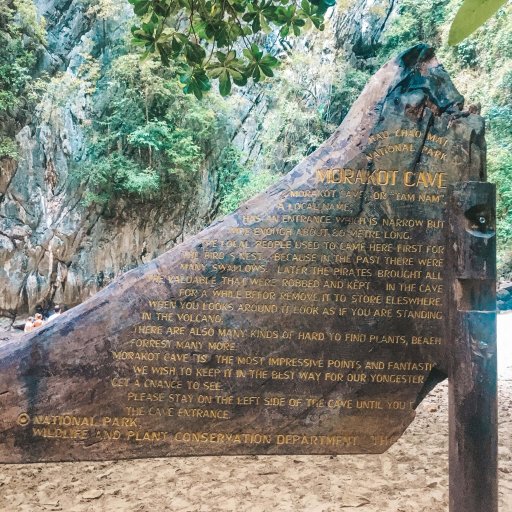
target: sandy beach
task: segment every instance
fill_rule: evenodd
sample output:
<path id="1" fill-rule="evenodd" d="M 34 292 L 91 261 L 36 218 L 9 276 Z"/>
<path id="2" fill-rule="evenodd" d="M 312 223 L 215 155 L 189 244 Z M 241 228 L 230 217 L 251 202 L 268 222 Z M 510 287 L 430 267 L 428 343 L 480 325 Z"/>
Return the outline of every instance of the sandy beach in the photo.
<path id="1" fill-rule="evenodd" d="M 161 512 L 215 512 L 219 511 L 276 512 L 448 512 L 448 387 L 445 381 L 435 389 L 419 407 L 417 417 L 400 440 L 383 455 L 339 456 L 262 456 L 149 459 L 131 461 L 62 463 L 3 466 L 0 478 L 0 510 L 10 512 L 64 511 L 69 512 Z M 499 325 L 499 445 L 499 498 L 500 512 L 512 511 L 512 353 L 509 342 L 512 325 L 512 315 L 500 315 Z"/>
<path id="2" fill-rule="evenodd" d="M 418 408 L 418 416 L 402 438 L 383 455 L 345 456 L 264 456 L 183 458 L 89 463 L 38 464 L 3 466 L 0 481 L 0 510 L 10 512 L 62 511 L 71 512 L 150 512 L 154 511 L 189 512 L 245 511 L 250 512 L 335 512 L 448 512 L 448 455 L 447 384 L 440 384 Z M 500 403 L 499 494 L 500 512 L 512 510 L 512 380 L 500 380 Z"/>

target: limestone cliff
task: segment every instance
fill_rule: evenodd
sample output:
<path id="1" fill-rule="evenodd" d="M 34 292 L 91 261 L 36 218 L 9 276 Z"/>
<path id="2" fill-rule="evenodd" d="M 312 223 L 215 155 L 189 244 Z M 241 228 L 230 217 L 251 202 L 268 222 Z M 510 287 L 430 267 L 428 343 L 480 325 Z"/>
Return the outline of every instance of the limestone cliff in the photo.
<path id="1" fill-rule="evenodd" d="M 59 75 L 58 90 L 46 96 L 16 131 L 19 155 L 16 160 L 5 158 L 0 162 L 0 321 L 5 328 L 11 326 L 40 305 L 43 309 L 54 303 L 62 303 L 69 307 L 92 295 L 121 273 L 159 255 L 209 223 L 215 210 L 217 182 L 211 162 L 205 163 L 195 188 L 187 197 L 148 204 L 133 204 L 128 201 L 119 201 L 115 212 L 106 212 L 97 206 L 87 206 L 83 201 L 83 188 L 72 179 L 71 166 L 86 159 L 84 133 L 92 101 L 98 101 L 90 92 L 90 83 L 77 78 L 85 55 L 101 46 L 102 38 L 115 38 L 120 26 L 132 14 L 128 4 L 118 8 L 110 18 L 98 15 L 89 2 L 81 0 L 36 0 L 37 12 L 46 19 L 47 41 L 40 49 L 33 77 L 46 80 Z M 324 33 L 309 35 L 295 43 L 298 49 L 323 63 L 332 64 L 340 53 L 346 54 L 355 62 L 370 55 L 396 2 L 392 0 L 357 0 L 346 10 L 333 10 Z M 272 108 L 268 93 L 262 87 L 238 95 L 237 121 L 232 140 L 245 153 L 245 161 L 256 167 L 265 167 L 261 152 L 268 115 Z M 315 81 L 314 70 L 290 69 L 288 73 L 301 73 L 300 80 Z M 102 59 L 109 59 L 108 48 L 102 47 Z M 285 158 L 277 164 L 286 171 Z"/>

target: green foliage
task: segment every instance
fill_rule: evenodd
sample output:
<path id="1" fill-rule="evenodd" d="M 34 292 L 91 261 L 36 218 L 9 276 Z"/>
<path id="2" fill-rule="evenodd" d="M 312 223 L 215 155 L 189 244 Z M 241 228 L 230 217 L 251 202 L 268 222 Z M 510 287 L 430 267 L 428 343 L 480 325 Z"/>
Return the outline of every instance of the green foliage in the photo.
<path id="1" fill-rule="evenodd" d="M 512 161 L 512 69 L 508 69 L 504 74 L 498 86 L 487 114 L 489 127 L 494 141 L 498 145 L 505 149 L 508 149 L 511 153 L 510 158 Z"/>
<path id="2" fill-rule="evenodd" d="M 114 153 L 110 155 L 102 155 L 93 161 L 88 161 L 75 171 L 75 176 L 86 184 L 86 189 L 84 197 L 86 204 L 97 204 L 107 206 L 111 203 L 113 197 L 130 196 L 137 196 L 142 197 L 158 191 L 159 187 L 159 176 L 150 169 L 143 169 L 134 161 L 119 153 Z"/>
<path id="3" fill-rule="evenodd" d="M 165 65 L 169 66 L 171 62 L 180 64 L 180 80 L 186 93 L 192 93 L 199 99 L 211 86 L 211 80 L 218 80 L 221 96 L 229 95 L 233 83 L 243 87 L 250 78 L 256 83 L 273 75 L 273 69 L 280 63 L 271 53 L 277 39 L 282 40 L 292 34 L 297 36 L 311 26 L 323 31 L 323 16 L 328 7 L 334 5 L 335 0 L 138 0 L 129 0 L 134 7 L 134 12 L 140 19 L 140 24 L 132 28 L 133 44 L 143 47 L 147 55 L 157 53 Z M 273 31 L 274 35 L 266 40 L 263 36 Z"/>
<path id="4" fill-rule="evenodd" d="M 31 1 L 24 0 L 16 3 L 10 2 L 3 4 L 0 14 L 0 115 L 18 108 L 22 103 L 22 93 L 25 87 L 30 80 L 30 71 L 35 62 L 35 42 L 29 36 L 35 31 L 39 34 L 38 25 L 35 21 L 34 29 L 28 25 L 33 19 L 28 15 L 33 13 L 34 6 Z M 21 8 L 22 12 L 15 16 L 17 8 Z"/>
<path id="5" fill-rule="evenodd" d="M 512 69 L 509 69 L 498 84 L 497 90 L 487 113 L 489 134 L 488 139 L 488 171 L 490 179 L 496 183 L 497 187 L 498 258 L 505 267 L 509 267 L 512 259 L 512 251 L 510 251 L 510 244 L 512 240 Z M 510 268 L 505 271 L 510 273 Z"/>
<path id="6" fill-rule="evenodd" d="M 218 197 L 220 205 L 219 210 L 220 214 L 228 214 L 236 210 L 240 204 L 266 189 L 278 179 L 279 175 L 268 172 L 269 171 L 253 172 L 240 164 L 240 152 L 231 146 L 227 146 L 221 153 L 216 169 L 218 177 Z"/>
<path id="7" fill-rule="evenodd" d="M 436 46 L 440 45 L 439 26 L 445 21 L 447 0 L 424 0 L 420 2 L 416 0 L 403 0 L 398 3 L 396 16 L 384 34 L 383 45 L 379 53 L 379 63 L 386 61 L 394 56 L 398 53 L 416 44 L 421 41 L 427 41 Z"/>
<path id="8" fill-rule="evenodd" d="M 222 150 L 219 156 L 215 169 L 218 183 L 217 188 L 217 195 L 220 213 L 227 214 L 235 210 L 239 205 L 242 200 L 241 195 L 241 189 L 243 189 L 244 183 L 248 183 L 251 177 L 251 173 L 246 168 L 240 164 L 240 152 L 230 144 Z"/>
<path id="9" fill-rule="evenodd" d="M 347 114 L 349 110 L 360 94 L 370 77 L 369 73 L 364 71 L 347 67 L 341 74 L 340 78 L 334 83 L 329 100 L 322 108 L 322 115 L 326 122 L 338 126 Z"/>
<path id="10" fill-rule="evenodd" d="M 498 260 L 502 263 L 500 272 L 510 273 L 512 253 L 509 248 L 512 241 L 512 199 L 511 194 L 512 172 L 512 6 L 508 5 L 503 8 L 469 39 L 454 47 L 443 49 L 441 57 L 459 89 L 465 95 L 467 103 L 480 103 L 483 115 L 486 119 L 487 159 L 489 180 L 495 182 L 497 187 Z"/>
<path id="11" fill-rule="evenodd" d="M 26 95 L 32 80 L 31 73 L 36 60 L 36 52 L 40 44 L 45 43 L 44 19 L 38 18 L 35 6 L 32 0 L 0 0 L 0 157 L 18 158 L 18 151 L 14 136 L 16 126 L 15 119 L 22 119 L 29 113 L 31 105 Z"/>
<path id="12" fill-rule="evenodd" d="M 500 188 L 499 192 L 500 198 L 499 205 L 497 213 L 500 231 L 501 236 L 508 240 L 512 239 L 512 160 L 507 153 L 509 151 L 499 148 L 489 155 L 489 171 L 492 175 L 494 179 L 500 182 Z"/>
<path id="13" fill-rule="evenodd" d="M 460 64 L 466 67 L 475 67 L 479 65 L 478 56 L 478 51 L 477 46 L 474 40 L 467 40 L 460 43 L 455 49 L 457 55 L 457 59 Z"/>
<path id="14" fill-rule="evenodd" d="M 4 137 L 0 136 L 0 159 L 7 157 L 13 159 L 18 159 L 18 153 L 16 141 L 8 137 Z"/>
<path id="15" fill-rule="evenodd" d="M 297 53 L 288 58 L 286 66 L 276 79 L 269 94 L 270 108 L 261 120 L 262 159 L 264 168 L 276 173 L 283 173 L 288 171 L 310 154 L 333 132 L 345 116 L 367 81 L 369 73 L 355 69 L 343 60 L 320 62 L 317 55 Z"/>
<path id="16" fill-rule="evenodd" d="M 98 83 L 96 108 L 92 115 L 88 131 L 88 154 L 85 163 L 78 165 L 75 174 L 87 187 L 86 201 L 108 205 L 123 197 L 130 198 L 134 201 L 152 199 L 160 201 L 188 197 L 195 190 L 201 170 L 209 156 L 218 152 L 225 142 L 228 131 L 225 124 L 224 108 L 212 98 L 209 102 L 199 102 L 193 97 L 183 95 L 176 79 L 178 70 L 171 66 L 164 68 L 156 58 L 152 57 L 142 60 L 137 52 L 118 56 L 104 72 L 104 79 Z"/>
<path id="17" fill-rule="evenodd" d="M 222 204 L 221 213 L 227 214 L 232 212 L 238 208 L 242 203 L 262 192 L 279 179 L 279 175 L 272 174 L 268 171 L 263 171 L 256 173 L 248 171 L 244 171 L 237 179 L 234 183 L 231 191 L 225 198 Z"/>
<path id="18" fill-rule="evenodd" d="M 126 5 L 124 1 L 114 0 L 89 0 L 90 4 L 87 10 L 87 15 L 92 17 L 93 15 L 96 19 L 108 21 L 113 20 L 118 20 L 123 14 Z"/>
<path id="19" fill-rule="evenodd" d="M 42 44 L 46 44 L 46 20 L 38 15 L 36 6 L 33 0 L 13 0 L 14 9 L 16 13 L 15 26 L 25 34 L 30 37 L 35 41 Z"/>
<path id="20" fill-rule="evenodd" d="M 499 140 L 498 144 L 503 146 L 505 145 L 509 145 L 512 151 L 512 104 L 506 105 L 492 105 L 488 112 L 488 125 L 493 134 L 493 136 Z"/>
<path id="21" fill-rule="evenodd" d="M 486 22 L 492 16 L 504 5 L 506 4 L 508 0 L 465 0 L 457 13 L 450 29 L 448 43 L 451 45 L 456 45 L 460 43 Z"/>

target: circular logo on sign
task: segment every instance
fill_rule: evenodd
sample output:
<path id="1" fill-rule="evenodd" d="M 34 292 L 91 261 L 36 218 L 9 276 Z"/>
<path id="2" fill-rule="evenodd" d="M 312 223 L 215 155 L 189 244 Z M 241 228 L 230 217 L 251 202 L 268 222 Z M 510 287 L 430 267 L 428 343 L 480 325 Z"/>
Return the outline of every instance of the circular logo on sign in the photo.
<path id="1" fill-rule="evenodd" d="M 18 417 L 17 421 L 20 426 L 25 426 L 30 423 L 30 418 L 28 414 L 24 413 L 21 413 Z"/>

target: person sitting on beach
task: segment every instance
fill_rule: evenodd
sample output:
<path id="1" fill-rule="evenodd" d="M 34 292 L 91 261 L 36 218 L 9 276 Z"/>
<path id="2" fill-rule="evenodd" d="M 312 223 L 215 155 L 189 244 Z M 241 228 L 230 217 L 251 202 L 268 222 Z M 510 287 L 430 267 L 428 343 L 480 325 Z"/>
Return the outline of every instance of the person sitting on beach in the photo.
<path id="1" fill-rule="evenodd" d="M 59 316 L 62 312 L 60 307 L 59 305 L 55 305 L 54 309 L 54 313 L 48 317 L 47 321 L 49 321 L 54 319 Z"/>
<path id="2" fill-rule="evenodd" d="M 35 321 L 33 323 L 33 329 L 38 328 L 42 326 L 44 322 L 43 321 L 43 317 L 41 313 L 36 313 L 35 317 Z"/>
<path id="3" fill-rule="evenodd" d="M 34 317 L 29 317 L 26 321 L 25 323 L 24 330 L 25 333 L 31 332 L 34 328 L 34 321 L 35 321 Z"/>

